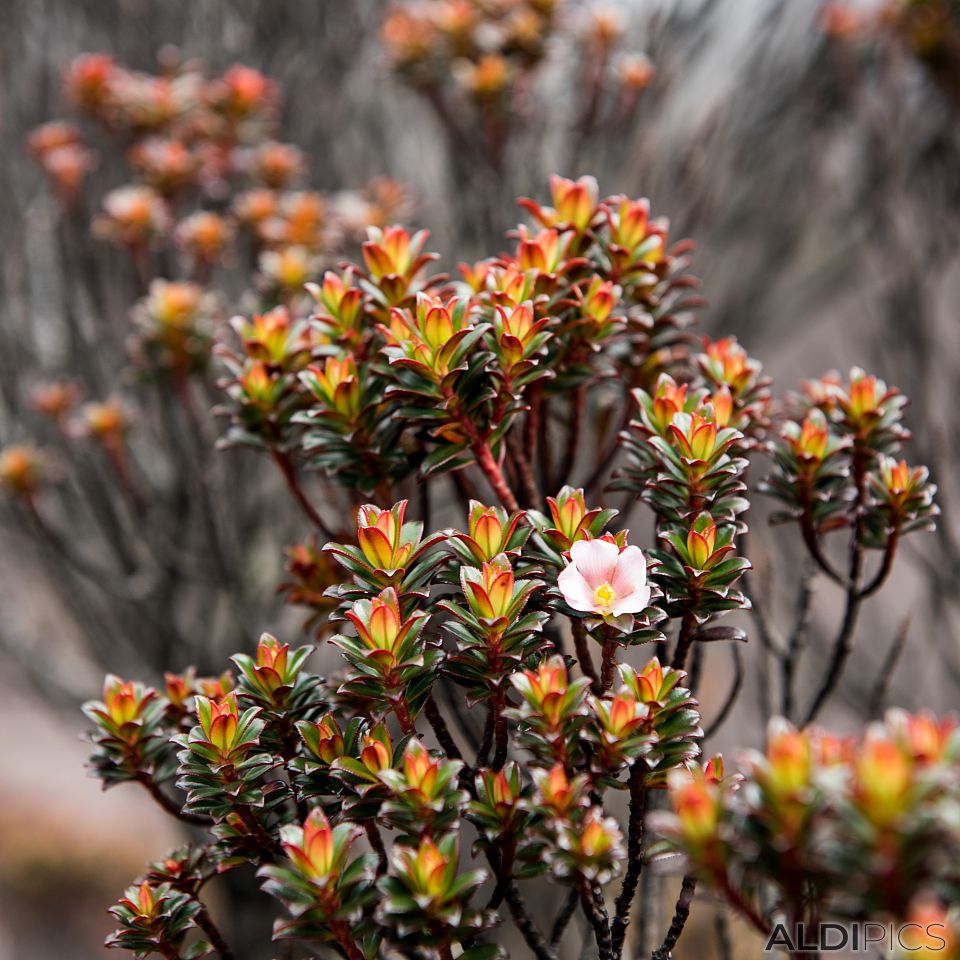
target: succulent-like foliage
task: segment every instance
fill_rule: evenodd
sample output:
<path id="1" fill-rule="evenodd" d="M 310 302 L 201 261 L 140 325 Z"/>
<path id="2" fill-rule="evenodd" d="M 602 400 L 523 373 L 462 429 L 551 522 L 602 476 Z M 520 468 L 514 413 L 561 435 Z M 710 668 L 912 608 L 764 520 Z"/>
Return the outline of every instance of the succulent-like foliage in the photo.
<path id="1" fill-rule="evenodd" d="M 709 642 L 747 640 L 747 632 L 718 618 L 750 609 L 749 561 L 742 555 L 753 464 L 770 455 L 774 467 L 765 488 L 785 502 L 815 560 L 848 594 L 844 631 L 811 711 L 815 714 L 839 678 L 860 604 L 886 578 L 901 536 L 928 524 L 935 512 L 926 471 L 897 460 L 906 437 L 899 394 L 856 370 L 847 386 L 829 378 L 778 408 L 760 366 L 732 337 L 697 346 L 688 332 L 686 246 L 668 247 L 666 222 L 651 219 L 646 201 L 601 197 L 593 180 L 552 179 L 552 207 L 525 202 L 538 227 L 520 227 L 512 252 L 462 268 L 463 281 L 427 275 L 426 235 L 395 226 L 370 230 L 361 259 L 309 288 L 313 304 L 294 297 L 233 326 L 241 345 L 224 352 L 231 441 L 267 452 L 319 533 L 290 552 L 286 596 L 311 610 L 310 631 L 341 659 L 328 678 L 310 672 L 311 644 L 296 648 L 265 633 L 253 651 L 235 654 L 236 678 L 197 679 L 194 669 L 166 676 L 165 694 L 110 678 L 102 703 L 88 705 L 96 746 L 92 767 L 107 782 L 137 780 L 171 813 L 207 829 L 208 836 L 150 869 L 144 921 L 131 949 L 179 957 L 192 922 L 223 955 L 222 939 L 198 897 L 212 872 L 251 864 L 282 908 L 274 935 L 356 960 L 399 957 L 482 960 L 500 954 L 491 929 L 510 918 L 537 960 L 553 960 L 572 914 L 580 909 L 601 960 L 622 958 L 653 825 L 654 791 L 670 790 L 675 812 L 659 819 L 669 843 L 692 864 L 661 959 L 680 934 L 696 878 L 704 878 L 760 927 L 771 903 L 780 910 L 909 911 L 920 894 L 954 898 L 953 726 L 895 715 L 854 747 L 820 734 L 773 727 L 765 758 L 754 757 L 745 779 L 725 778 L 720 757 L 701 765 L 702 742 L 725 717 L 743 679 L 709 726 L 695 696 Z M 551 942 L 526 904 L 525 887 L 534 878 L 565 891 Z M 87 412 L 88 428 L 105 450 L 122 457 L 127 420 L 115 406 Z M 822 539 L 840 528 L 851 533 L 851 573 L 839 574 Z M 298 167 L 296 154 L 275 147 L 256 156 L 269 182 Z M 29 462 L 12 457 L 8 482 L 28 503 L 37 495 Z M 335 482 L 321 512 L 302 485 L 302 467 Z M 597 425 L 594 475 L 578 488 L 586 424 Z M 611 485 L 627 494 L 617 509 L 605 502 L 602 479 L 621 448 L 625 462 Z M 457 528 L 434 529 L 436 490 L 444 491 Z M 314 210 L 300 197 L 288 226 L 309 233 Z M 597 390 L 618 403 L 622 427 L 602 415 Z M 864 550 L 882 550 L 881 567 L 868 579 L 861 564 Z M 640 507 L 653 527 L 612 527 Z M 896 887 L 889 879 L 891 849 L 905 867 Z M 565 450 L 553 450 L 552 432 L 562 423 Z M 783 653 L 782 674 L 790 680 L 794 650 Z M 784 864 L 783 836 L 797 860 Z M 334 498 L 348 490 L 350 513 Z"/>
<path id="2" fill-rule="evenodd" d="M 102 702 L 90 702 L 84 706 L 85 715 L 96 725 L 91 738 L 96 748 L 91 758 L 91 768 L 106 786 L 127 781 L 148 779 L 152 782 L 161 782 L 171 778 L 176 769 L 176 761 L 168 741 L 170 733 L 165 721 L 166 704 L 156 691 L 137 682 L 126 681 L 110 674 L 105 681 Z"/>
<path id="3" fill-rule="evenodd" d="M 158 954 L 167 957 L 181 957 L 185 960 L 197 960 L 212 953 L 210 945 L 203 941 L 195 943 L 184 952 L 180 950 L 186 935 L 195 928 L 194 920 L 202 906 L 188 895 L 172 890 L 168 884 L 153 885 L 145 881 L 139 887 L 131 886 L 124 896 L 110 911 L 121 926 L 107 939 L 107 946 L 132 951 L 137 958 Z"/>
<path id="4" fill-rule="evenodd" d="M 817 730 L 799 731 L 780 719 L 771 723 L 765 752 L 750 754 L 741 777 L 720 777 L 695 770 L 669 774 L 673 811 L 660 824 L 670 847 L 685 851 L 692 869 L 757 924 L 779 911 L 796 923 L 816 916 L 863 920 L 883 915 L 904 921 L 918 899 L 931 896 L 947 903 L 956 902 L 958 877 L 956 867 L 958 793 L 954 773 L 958 740 L 955 721 L 891 711 L 882 723 L 874 724 L 862 738 L 842 738 Z"/>
<path id="5" fill-rule="evenodd" d="M 178 785 L 186 792 L 186 810 L 208 816 L 217 821 L 226 819 L 229 814 L 240 810 L 248 823 L 255 823 L 253 809 L 262 809 L 267 801 L 262 777 L 279 762 L 276 757 L 257 750 L 265 722 L 257 716 L 261 711 L 259 707 L 249 707 L 241 713 L 236 694 L 232 693 L 218 701 L 199 695 L 194 699 L 198 723 L 185 735 L 178 735 L 176 742 L 181 747 Z"/>
<path id="6" fill-rule="evenodd" d="M 261 867 L 260 874 L 264 879 L 263 889 L 284 903 L 291 915 L 291 919 L 277 921 L 274 937 L 318 941 L 333 940 L 354 951 L 354 939 L 363 934 L 362 913 L 376 895 L 373 885 L 373 856 L 362 854 L 351 857 L 351 848 L 363 830 L 348 822 L 332 827 L 321 810 L 315 807 L 302 826 L 288 824 L 281 833 L 286 863 Z"/>

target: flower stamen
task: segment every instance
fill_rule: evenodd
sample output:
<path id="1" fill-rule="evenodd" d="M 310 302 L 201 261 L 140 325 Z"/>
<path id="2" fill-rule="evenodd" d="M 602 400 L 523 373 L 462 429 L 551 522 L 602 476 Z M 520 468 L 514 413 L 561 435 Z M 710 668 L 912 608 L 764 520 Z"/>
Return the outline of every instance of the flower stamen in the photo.
<path id="1" fill-rule="evenodd" d="M 604 583 L 595 590 L 594 599 L 596 606 L 602 610 L 609 609 L 617 599 L 616 593 L 609 583 Z"/>

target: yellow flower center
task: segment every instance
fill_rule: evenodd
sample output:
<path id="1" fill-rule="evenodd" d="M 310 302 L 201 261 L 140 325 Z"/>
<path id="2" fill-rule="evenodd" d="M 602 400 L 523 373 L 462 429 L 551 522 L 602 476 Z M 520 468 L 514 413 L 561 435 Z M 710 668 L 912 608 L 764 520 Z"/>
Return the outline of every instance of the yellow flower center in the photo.
<path id="1" fill-rule="evenodd" d="M 601 609 L 611 607 L 616 599 L 616 594 L 612 587 L 609 583 L 605 583 L 596 589 L 594 596 L 594 601 L 596 606 Z"/>

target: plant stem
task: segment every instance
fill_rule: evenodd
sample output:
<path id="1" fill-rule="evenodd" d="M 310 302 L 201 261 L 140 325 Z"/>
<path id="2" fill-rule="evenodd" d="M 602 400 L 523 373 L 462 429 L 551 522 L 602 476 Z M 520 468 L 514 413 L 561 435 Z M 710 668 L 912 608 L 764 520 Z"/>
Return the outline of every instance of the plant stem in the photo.
<path id="1" fill-rule="evenodd" d="M 431 692 L 425 703 L 424 712 L 434 732 L 441 747 L 451 759 L 462 760 L 462 754 L 453 738 L 434 698 Z"/>
<path id="2" fill-rule="evenodd" d="M 505 898 L 517 927 L 527 944 L 538 960 L 557 960 L 557 955 L 552 947 L 545 939 L 528 914 L 517 884 L 515 880 L 511 880 L 506 887 Z"/>
<path id="3" fill-rule="evenodd" d="M 347 923 L 342 920 L 336 920 L 331 922 L 331 929 L 337 941 L 343 948 L 346 952 L 348 960 L 365 960 L 363 952 L 359 948 L 351 935 L 350 929 Z"/>
<path id="4" fill-rule="evenodd" d="M 724 872 L 723 874 L 714 877 L 717 884 L 735 910 L 741 914 L 760 933 L 765 937 L 770 937 L 770 928 L 768 923 L 759 913 L 733 886 Z"/>
<path id="5" fill-rule="evenodd" d="M 672 668 L 676 670 L 684 670 L 694 636 L 694 632 L 696 625 L 696 617 L 688 610 L 683 616 L 672 663 Z"/>
<path id="6" fill-rule="evenodd" d="M 506 695 L 503 687 L 499 687 L 493 701 L 493 722 L 495 751 L 491 767 L 496 771 L 501 770 L 507 759 L 508 745 L 508 726 L 504 711 L 506 704 Z"/>
<path id="7" fill-rule="evenodd" d="M 415 723 L 411 717 L 405 701 L 402 696 L 393 702 L 393 708 L 398 721 L 404 734 L 415 734 L 416 730 Z"/>
<path id="8" fill-rule="evenodd" d="M 792 720 L 794 704 L 794 689 L 795 669 L 801 654 L 809 625 L 815 581 L 815 569 L 805 573 L 802 579 L 797 604 L 797 618 L 785 650 L 780 656 L 781 676 L 781 690 L 782 713 L 788 720 Z"/>
<path id="9" fill-rule="evenodd" d="M 581 384 L 577 388 L 571 401 L 570 419 L 563 458 L 551 485 L 551 492 L 555 491 L 565 484 L 570 482 L 576 459 L 581 433 L 586 397 L 586 384 Z"/>
<path id="10" fill-rule="evenodd" d="M 598 900 L 597 891 L 591 883 L 581 876 L 578 880 L 578 889 L 584 913 L 593 928 L 598 950 L 598 960 L 613 960 L 614 956 L 610 932 L 605 909 Z"/>
<path id="11" fill-rule="evenodd" d="M 518 437 L 511 432 L 507 437 L 507 446 L 512 461 L 516 469 L 527 505 L 531 507 L 539 507 L 542 500 L 536 481 L 532 465 Z"/>
<path id="12" fill-rule="evenodd" d="M 618 642 L 615 637 L 608 637 L 603 641 L 602 650 L 602 662 L 600 680 L 601 691 L 606 692 L 612 687 L 616 673 Z"/>
<path id="13" fill-rule="evenodd" d="M 553 947 L 560 942 L 567 927 L 575 912 L 578 902 L 578 892 L 575 888 L 571 888 L 563 905 L 557 915 L 552 926 L 550 936 L 550 943 Z"/>
<path id="14" fill-rule="evenodd" d="M 268 833 L 252 811 L 249 806 L 241 804 L 236 809 L 241 820 L 249 832 L 257 840 L 267 860 L 272 860 L 279 848 L 277 841 Z"/>
<path id="15" fill-rule="evenodd" d="M 846 582 L 846 605 L 840 630 L 834 642 L 832 656 L 827 672 L 810 708 L 804 722 L 809 723 L 815 719 L 826 700 L 838 684 L 846 662 L 853 648 L 854 632 L 860 608 L 864 599 L 876 592 L 889 576 L 898 547 L 900 534 L 899 523 L 888 536 L 881 566 L 871 581 L 865 586 L 861 585 L 864 562 L 864 550 L 861 540 L 863 521 L 863 505 L 866 498 L 866 476 L 870 454 L 862 449 L 854 451 L 852 472 L 857 496 L 853 504 L 854 520 L 849 549 L 849 573 Z"/>
<path id="16" fill-rule="evenodd" d="M 488 708 L 481 741 L 477 754 L 475 768 L 478 768 L 486 764 L 489 753 L 493 743 L 494 727 L 494 714 L 492 702 Z"/>
<path id="17" fill-rule="evenodd" d="M 734 678 L 727 696 L 717 715 L 709 726 L 704 730 L 703 741 L 705 742 L 716 733 L 725 721 L 737 700 L 744 680 L 744 672 L 742 659 L 738 645 L 734 643 L 729 645 L 734 663 Z"/>
<path id="18" fill-rule="evenodd" d="M 488 904 L 488 909 L 496 909 L 504 898 L 507 886 L 512 879 L 512 874 L 516 853 L 516 839 L 511 837 L 504 845 L 500 863 L 497 883 Z"/>
<path id="19" fill-rule="evenodd" d="M 371 847 L 378 857 L 378 865 L 377 874 L 379 876 L 386 872 L 388 865 L 387 855 L 383 840 L 375 820 L 365 820 L 363 824 L 366 835 Z"/>
<path id="20" fill-rule="evenodd" d="M 487 443 L 478 437 L 471 445 L 478 466 L 484 474 L 503 506 L 510 512 L 515 512 L 520 510 L 517 499 L 503 475 L 502 471 L 493 456 Z"/>
<path id="21" fill-rule="evenodd" d="M 178 949 L 167 941 L 164 937 L 159 942 L 158 947 L 159 951 L 166 960 L 181 960 L 180 953 Z"/>
<path id="22" fill-rule="evenodd" d="M 136 778 L 161 808 L 170 815 L 182 821 L 190 824 L 207 826 L 212 822 L 209 818 L 186 812 L 173 800 L 161 790 L 159 786 L 147 772 L 139 772 Z"/>
<path id="23" fill-rule="evenodd" d="M 271 452 L 275 462 L 280 470 L 289 489 L 294 498 L 306 515 L 326 539 L 334 539 L 334 534 L 308 498 L 300 482 L 295 468 L 288 454 L 274 447 Z"/>
<path id="24" fill-rule="evenodd" d="M 233 960 L 234 956 L 233 952 L 225 940 L 221 932 L 212 919 L 205 905 L 201 904 L 200 909 L 195 918 L 197 924 L 204 932 L 222 960 Z"/>
<path id="25" fill-rule="evenodd" d="M 881 566 L 874 578 L 861 591 L 860 595 L 865 598 L 876 592 L 883 584 L 891 571 L 899 542 L 900 530 L 898 525 L 888 537 Z"/>
<path id="26" fill-rule="evenodd" d="M 843 620 L 833 646 L 833 651 L 827 671 L 817 692 L 803 720 L 803 726 L 808 725 L 817 717 L 825 702 L 839 682 L 847 659 L 852 651 L 854 632 L 861 603 L 861 598 L 855 584 L 851 584 L 848 590 Z"/>
<path id="27" fill-rule="evenodd" d="M 571 618 L 571 626 L 576 654 L 583 674 L 590 678 L 593 691 L 598 695 L 602 694 L 603 690 L 590 653 L 588 635 L 583 621 L 578 618 Z"/>
<path id="28" fill-rule="evenodd" d="M 616 902 L 615 915 L 611 929 L 612 946 L 615 958 L 622 956 L 626 933 L 630 920 L 630 915 L 642 871 L 645 799 L 646 791 L 643 760 L 637 759 L 631 769 L 629 781 L 630 798 L 629 809 L 627 868 L 620 894 Z"/>
<path id="29" fill-rule="evenodd" d="M 908 616 L 903 619 L 879 671 L 868 701 L 868 717 L 877 719 L 882 713 L 885 699 L 896 666 L 906 644 L 910 626 L 911 618 Z"/>
<path id="30" fill-rule="evenodd" d="M 817 533 L 813 525 L 812 519 L 805 504 L 800 520 L 801 533 L 805 544 L 811 556 L 826 575 L 836 583 L 842 586 L 846 584 L 843 576 L 837 572 L 822 552 Z"/>
<path id="31" fill-rule="evenodd" d="M 715 932 L 718 956 L 719 960 L 732 960 L 733 954 L 730 939 L 729 922 L 727 912 L 721 908 L 717 912 L 714 919 L 714 928 Z"/>
<path id="32" fill-rule="evenodd" d="M 696 878 L 686 874 L 683 879 L 679 896 L 675 908 L 675 912 L 670 926 L 661 945 L 653 954 L 651 960 L 670 960 L 672 951 L 683 932 L 696 890 Z"/>

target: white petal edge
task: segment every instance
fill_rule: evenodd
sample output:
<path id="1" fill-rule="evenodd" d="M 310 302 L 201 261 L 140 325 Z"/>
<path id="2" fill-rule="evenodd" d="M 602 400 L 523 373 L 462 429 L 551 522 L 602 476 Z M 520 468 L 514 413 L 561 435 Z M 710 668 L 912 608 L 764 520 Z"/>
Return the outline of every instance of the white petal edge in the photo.
<path id="1" fill-rule="evenodd" d="M 558 586 L 566 601 L 570 607 L 581 612 L 593 612 L 595 608 L 594 601 L 594 591 L 580 572 L 574 563 L 570 563 L 560 574 L 558 578 Z"/>
<path id="2" fill-rule="evenodd" d="M 606 583 L 611 583 L 616 570 L 619 547 L 614 543 L 598 539 L 586 541 L 578 541 L 573 544 L 570 552 L 573 563 L 593 590 Z"/>
<path id="3" fill-rule="evenodd" d="M 650 587 L 642 586 L 630 593 L 618 598 L 611 607 L 611 614 L 616 617 L 626 613 L 634 614 L 642 612 L 649 604 L 651 593 Z"/>
<path id="4" fill-rule="evenodd" d="M 647 562 L 640 548 L 634 545 L 629 545 L 618 555 L 616 570 L 611 585 L 617 595 L 626 594 L 646 584 Z"/>

